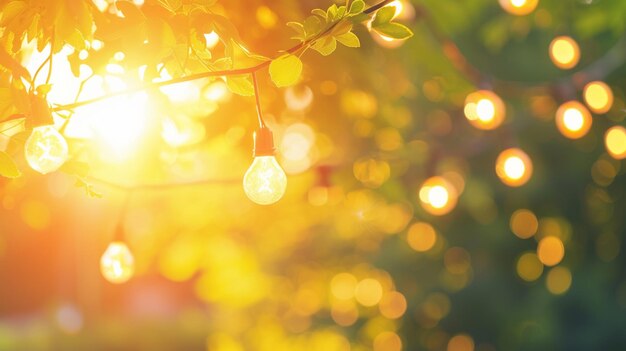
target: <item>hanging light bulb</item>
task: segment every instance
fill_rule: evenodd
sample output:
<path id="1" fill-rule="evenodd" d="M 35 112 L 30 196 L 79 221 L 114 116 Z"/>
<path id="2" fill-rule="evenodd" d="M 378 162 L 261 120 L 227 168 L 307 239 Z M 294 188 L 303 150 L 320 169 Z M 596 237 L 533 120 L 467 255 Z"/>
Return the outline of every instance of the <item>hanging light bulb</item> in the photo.
<path id="1" fill-rule="evenodd" d="M 249 199 L 258 204 L 265 205 L 273 204 L 282 198 L 285 192 L 287 183 L 287 178 L 285 173 L 278 163 L 275 157 L 275 150 L 273 140 L 273 135 L 270 129 L 266 127 L 261 127 L 254 133 L 254 161 L 248 169 L 244 176 L 243 183 L 244 190 Z"/>
<path id="2" fill-rule="evenodd" d="M 116 284 L 120 284 L 129 280 L 134 275 L 134 257 L 126 244 L 120 241 L 112 241 L 109 245 L 101 257 L 100 264 L 101 272 L 105 279 L 110 282 Z"/>
<path id="3" fill-rule="evenodd" d="M 511 148 L 501 152 L 496 161 L 496 173 L 503 183 L 512 187 L 518 187 L 525 184 L 530 178 L 532 174 L 532 162 L 527 154 L 521 150 L 516 148 Z"/>
<path id="4" fill-rule="evenodd" d="M 28 163 L 35 171 L 45 174 L 55 171 L 61 167 L 66 161 L 68 157 L 68 145 L 64 137 L 51 125 L 45 125 L 34 128 L 31 134 L 25 144 L 25 156 Z"/>
<path id="5" fill-rule="evenodd" d="M 613 104 L 614 98 L 613 92 L 609 86 L 603 82 L 599 81 L 595 81 L 589 83 L 584 87 L 583 96 L 586 103 L 593 112 L 601 114 L 606 113 L 610 110 Z"/>
<path id="6" fill-rule="evenodd" d="M 418 195 L 423 208 L 432 215 L 443 215 L 448 213 L 456 206 L 458 198 L 458 192 L 451 183 L 444 178 L 439 176 L 435 176 L 428 179 L 423 183 L 419 191 Z"/>
<path id="7" fill-rule="evenodd" d="M 466 98 L 464 112 L 466 117 L 471 124 L 478 129 L 489 130 L 497 128 L 503 121 L 505 117 L 505 106 L 501 98 L 491 91 L 485 90 L 481 90 L 469 94 Z"/>
<path id="8" fill-rule="evenodd" d="M 555 38 L 551 43 L 549 48 L 550 58 L 557 67 L 563 69 L 569 69 L 573 68 L 578 64 L 580 57 L 580 49 L 576 41 L 570 37 L 566 36 L 561 36 Z"/>
<path id="9" fill-rule="evenodd" d="M 578 139 L 587 134 L 592 124 L 592 118 L 590 113 L 584 105 L 577 101 L 568 101 L 560 106 L 557 111 L 555 120 L 558 130 L 566 137 L 572 139 Z"/>
<path id="10" fill-rule="evenodd" d="M 529 14 L 534 11 L 538 4 L 538 0 L 499 0 L 501 7 L 506 11 L 511 14 L 521 16 Z"/>

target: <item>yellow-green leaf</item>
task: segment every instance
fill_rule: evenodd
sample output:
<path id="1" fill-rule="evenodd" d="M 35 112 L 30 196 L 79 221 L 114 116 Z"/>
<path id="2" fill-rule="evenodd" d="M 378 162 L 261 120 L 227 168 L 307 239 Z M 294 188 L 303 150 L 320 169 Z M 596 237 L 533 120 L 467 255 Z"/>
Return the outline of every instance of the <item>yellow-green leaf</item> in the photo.
<path id="1" fill-rule="evenodd" d="M 17 166 L 14 161 L 6 152 L 0 151 L 0 175 L 9 178 L 16 178 L 22 175 Z"/>
<path id="2" fill-rule="evenodd" d="M 351 5 L 349 10 L 349 14 L 356 14 L 360 13 L 364 10 L 365 6 L 365 5 L 364 1 L 360 0 L 355 0 Z"/>
<path id="3" fill-rule="evenodd" d="M 301 60 L 297 56 L 290 54 L 286 54 L 272 61 L 269 68 L 269 72 L 272 80 L 277 87 L 283 87 L 292 85 L 296 83 L 300 77 L 303 66 Z"/>
<path id="4" fill-rule="evenodd" d="M 351 32 L 348 32 L 341 35 L 335 37 L 337 41 L 346 46 L 349 47 L 355 48 L 360 47 L 360 43 L 359 39 L 355 34 Z"/>
<path id="5" fill-rule="evenodd" d="M 334 52 L 336 48 L 336 40 L 333 36 L 330 36 L 319 39 L 310 47 L 317 51 L 324 56 L 327 56 Z"/>
<path id="6" fill-rule="evenodd" d="M 377 11 L 375 16 L 372 22 L 372 27 L 376 27 L 380 25 L 388 23 L 393 19 L 395 15 L 396 9 L 394 6 L 385 6 Z"/>
<path id="7" fill-rule="evenodd" d="M 254 88 L 252 83 L 249 78 L 250 77 L 244 76 L 231 76 L 226 79 L 227 86 L 231 92 L 243 96 L 250 96 L 254 95 Z"/>
<path id="8" fill-rule="evenodd" d="M 394 39 L 405 39 L 410 38 L 413 34 L 411 30 L 407 27 L 399 23 L 385 23 L 374 28 L 374 30 L 387 37 Z"/>

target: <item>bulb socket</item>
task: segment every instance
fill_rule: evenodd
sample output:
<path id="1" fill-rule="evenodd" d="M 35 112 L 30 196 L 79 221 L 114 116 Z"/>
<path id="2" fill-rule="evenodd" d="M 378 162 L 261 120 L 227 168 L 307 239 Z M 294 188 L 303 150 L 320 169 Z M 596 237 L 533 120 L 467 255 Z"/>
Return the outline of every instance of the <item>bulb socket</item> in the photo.
<path id="1" fill-rule="evenodd" d="M 256 130 L 254 134 L 254 144 L 253 155 L 254 157 L 261 156 L 275 156 L 275 150 L 272 131 L 268 127 L 263 127 Z"/>

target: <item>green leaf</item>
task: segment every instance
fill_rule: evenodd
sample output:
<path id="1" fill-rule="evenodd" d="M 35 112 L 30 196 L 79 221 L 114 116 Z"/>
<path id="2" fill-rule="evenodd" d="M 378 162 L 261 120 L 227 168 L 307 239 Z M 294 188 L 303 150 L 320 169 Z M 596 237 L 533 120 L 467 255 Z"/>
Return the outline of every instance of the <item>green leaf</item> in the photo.
<path id="1" fill-rule="evenodd" d="M 0 175 L 9 178 L 16 178 L 22 175 L 17 166 L 14 161 L 6 152 L 0 151 Z"/>
<path id="2" fill-rule="evenodd" d="M 349 47 L 355 48 L 360 47 L 360 43 L 359 39 L 354 33 L 350 32 L 340 35 L 335 37 L 337 41 L 346 46 Z"/>
<path id="3" fill-rule="evenodd" d="M 314 16 L 310 16 L 305 20 L 304 24 L 304 28 L 305 38 L 308 39 L 313 37 L 318 34 L 321 30 L 322 29 L 322 25 L 321 21 L 318 17 Z"/>
<path id="4" fill-rule="evenodd" d="M 381 25 L 388 23 L 393 19 L 395 15 L 396 9 L 394 6 L 385 6 L 377 11 L 375 16 L 372 22 L 372 27 L 375 28 Z"/>
<path id="5" fill-rule="evenodd" d="M 362 0 L 355 0 L 351 5 L 349 10 L 349 14 L 352 15 L 354 15 L 360 13 L 364 10 L 365 6 L 365 2 Z"/>
<path id="6" fill-rule="evenodd" d="M 312 12 L 312 14 L 319 16 L 322 18 L 327 19 L 327 15 L 326 12 L 321 9 L 313 9 Z"/>
<path id="7" fill-rule="evenodd" d="M 410 38 L 413 34 L 411 30 L 407 27 L 401 24 L 397 23 L 385 23 L 374 28 L 377 32 L 387 37 L 394 39 L 405 39 Z"/>
<path id="8" fill-rule="evenodd" d="M 294 30 L 298 34 L 294 37 L 300 40 L 304 40 L 306 36 L 305 31 L 304 25 L 298 22 L 288 22 L 286 25 Z"/>
<path id="9" fill-rule="evenodd" d="M 283 87 L 292 85 L 296 83 L 300 77 L 303 66 L 301 60 L 297 56 L 290 54 L 286 54 L 272 61 L 269 67 L 269 72 L 272 80 L 277 87 Z"/>
<path id="10" fill-rule="evenodd" d="M 333 22 L 336 20 L 337 16 L 338 9 L 336 4 L 333 4 L 328 8 L 326 16 L 329 22 Z"/>
<path id="11" fill-rule="evenodd" d="M 243 96 L 254 96 L 254 87 L 248 76 L 231 76 L 226 78 L 227 87 L 228 87 L 230 91 L 236 94 Z"/>
<path id="12" fill-rule="evenodd" d="M 332 29 L 331 34 L 332 36 L 336 36 L 344 34 L 351 31 L 353 27 L 353 26 L 352 22 L 348 21 L 341 21 L 337 23 L 337 25 Z"/>
<path id="13" fill-rule="evenodd" d="M 336 15 L 336 19 L 340 19 L 344 17 L 346 13 L 346 7 L 344 6 L 340 6 L 337 11 Z"/>
<path id="14" fill-rule="evenodd" d="M 334 52 L 336 48 L 336 40 L 333 36 L 329 36 L 320 39 L 316 41 L 315 42 L 311 47 L 315 50 L 317 51 L 324 56 L 327 56 Z"/>

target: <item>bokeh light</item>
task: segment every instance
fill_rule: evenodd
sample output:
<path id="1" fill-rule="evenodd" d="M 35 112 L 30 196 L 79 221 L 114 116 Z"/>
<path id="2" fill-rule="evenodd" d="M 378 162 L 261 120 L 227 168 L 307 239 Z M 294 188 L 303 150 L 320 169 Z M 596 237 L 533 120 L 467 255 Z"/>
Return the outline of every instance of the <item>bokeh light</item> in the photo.
<path id="1" fill-rule="evenodd" d="M 475 344 L 473 339 L 469 335 L 465 334 L 459 334 L 452 337 L 448 342 L 447 351 L 474 351 Z"/>
<path id="2" fill-rule="evenodd" d="M 552 62 L 558 67 L 562 69 L 570 69 L 575 67 L 578 63 L 580 59 L 580 49 L 576 41 L 570 37 L 566 36 L 558 36 L 550 44 L 549 51 Z"/>
<path id="3" fill-rule="evenodd" d="M 569 101 L 562 104 L 557 111 L 555 121 L 559 132 L 566 137 L 572 139 L 578 139 L 586 135 L 590 129 L 592 124 L 592 116 L 586 107 L 578 101 Z"/>
<path id="4" fill-rule="evenodd" d="M 425 252 L 433 248 L 437 240 L 437 235 L 435 230 L 430 224 L 423 222 L 416 222 L 410 226 L 407 235 L 407 241 L 410 247 L 416 251 L 421 252 Z"/>
<path id="5" fill-rule="evenodd" d="M 551 293 L 555 295 L 559 295 L 563 294 L 568 291 L 571 285 L 572 281 L 572 275 L 569 269 L 561 266 L 558 266 L 551 269 L 548 273 L 546 279 L 546 287 Z"/>
<path id="6" fill-rule="evenodd" d="M 615 126 L 610 128 L 609 128 L 605 134 L 604 141 L 605 147 L 608 153 L 614 158 L 620 160 L 626 158 L 626 128 L 619 126 Z"/>
<path id="7" fill-rule="evenodd" d="M 502 182 L 507 185 L 513 187 L 518 187 L 526 184 L 531 177 L 533 172 L 533 167 L 529 156 L 519 148 L 510 148 L 500 153 L 496 161 L 496 165 L 495 167 L 496 173 Z"/>
<path id="8" fill-rule="evenodd" d="M 532 211 L 525 209 L 519 209 L 514 212 L 511 216 L 510 221 L 510 227 L 513 233 L 520 238 L 525 239 L 532 237 L 537 232 L 539 224 L 538 219 Z"/>
<path id="9" fill-rule="evenodd" d="M 356 289 L 358 282 L 355 276 L 349 273 L 344 272 L 336 275 L 332 278 L 330 285 L 331 292 L 334 297 L 341 300 L 348 300 L 354 298 Z"/>
<path id="10" fill-rule="evenodd" d="M 381 299 L 383 294 L 383 290 L 382 286 L 379 281 L 373 278 L 367 278 L 360 281 L 357 285 L 355 291 L 355 297 L 357 301 L 364 306 L 370 307 L 375 305 L 379 303 Z"/>
<path id="11" fill-rule="evenodd" d="M 599 81 L 594 81 L 587 84 L 584 88 L 583 93 L 583 97 L 585 102 L 590 109 L 595 113 L 603 114 L 608 112 L 613 105 L 614 99 L 613 91 L 606 83 Z"/>
<path id="12" fill-rule="evenodd" d="M 379 306 L 380 311 L 383 316 L 389 319 L 397 319 L 401 318 L 404 314 L 407 308 L 407 303 L 406 299 L 402 293 L 395 291 L 391 291 L 393 292 L 386 293 L 381 300 Z"/>
<path id="13" fill-rule="evenodd" d="M 544 266 L 537 256 L 534 252 L 526 252 L 519 257 L 517 261 L 516 268 L 517 273 L 519 277 L 528 282 L 531 282 L 536 280 L 542 275 Z"/>
<path id="14" fill-rule="evenodd" d="M 506 111 L 504 103 L 500 97 L 493 92 L 488 90 L 481 90 L 468 94 L 465 101 L 464 113 L 470 124 L 479 129 L 490 130 L 494 129 L 501 125 L 505 117 Z"/>
<path id="15" fill-rule="evenodd" d="M 373 344 L 373 351 L 402 351 L 402 341 L 400 337 L 394 332 L 383 332 L 375 337 Z"/>
<path id="16" fill-rule="evenodd" d="M 563 244 L 562 240 L 557 237 L 553 236 L 547 236 L 540 240 L 537 247 L 537 255 L 542 263 L 547 266 L 555 266 L 561 262 L 565 254 L 564 244 Z"/>
<path id="17" fill-rule="evenodd" d="M 421 186 L 418 193 L 422 208 L 432 215 L 444 215 L 450 212 L 456 206 L 458 199 L 458 192 L 450 182 L 441 176 L 437 176 L 427 179 Z"/>
<path id="18" fill-rule="evenodd" d="M 501 7 L 506 11 L 511 14 L 520 16 L 527 15 L 533 12 L 536 8 L 540 0 L 499 0 Z"/>

